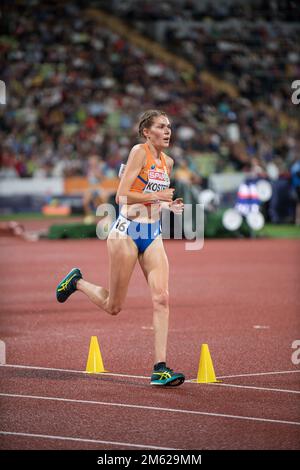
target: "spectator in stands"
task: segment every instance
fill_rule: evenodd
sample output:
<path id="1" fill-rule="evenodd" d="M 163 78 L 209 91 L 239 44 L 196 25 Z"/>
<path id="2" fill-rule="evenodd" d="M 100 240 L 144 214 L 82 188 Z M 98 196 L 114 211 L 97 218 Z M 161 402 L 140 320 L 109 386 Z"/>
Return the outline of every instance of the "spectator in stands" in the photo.
<path id="1" fill-rule="evenodd" d="M 111 193 L 102 186 L 103 182 L 105 179 L 105 170 L 106 166 L 104 161 L 96 155 L 93 155 L 88 158 L 87 167 L 87 173 L 88 187 L 85 191 L 83 195 L 83 201 L 84 213 L 87 220 L 91 221 L 93 220 L 90 216 L 95 216 L 96 210 L 99 204 L 106 203 Z"/>
<path id="2" fill-rule="evenodd" d="M 290 172 L 291 170 L 291 179 L 292 187 L 295 193 L 296 204 L 295 219 L 295 223 L 300 226 L 300 159 L 297 159 L 292 166 Z"/>
<path id="3" fill-rule="evenodd" d="M 190 186 L 193 185 L 199 185 L 201 181 L 201 180 L 200 176 L 193 171 L 192 170 L 189 166 L 188 163 L 185 158 L 180 158 L 180 159 L 176 161 L 176 167 L 174 171 L 174 177 L 176 181 L 184 183 Z"/>
<path id="4" fill-rule="evenodd" d="M 269 210 L 270 218 L 271 222 L 278 224 L 283 223 L 291 223 L 294 221 L 295 203 L 294 199 L 293 199 L 291 182 L 290 173 L 281 167 L 278 179 L 272 182 L 272 196 L 269 205 Z"/>

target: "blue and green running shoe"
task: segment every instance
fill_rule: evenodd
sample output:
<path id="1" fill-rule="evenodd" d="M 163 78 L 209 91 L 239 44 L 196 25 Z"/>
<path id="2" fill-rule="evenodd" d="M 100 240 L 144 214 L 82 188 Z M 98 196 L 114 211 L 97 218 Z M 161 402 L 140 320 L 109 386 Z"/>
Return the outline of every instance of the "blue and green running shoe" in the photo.
<path id="1" fill-rule="evenodd" d="M 171 369 L 164 365 L 165 366 L 161 366 L 157 371 L 155 368 L 152 374 L 150 384 L 152 385 L 165 386 L 178 386 L 182 384 L 185 380 L 185 376 L 181 373 L 177 373 L 175 372 Z"/>
<path id="2" fill-rule="evenodd" d="M 76 287 L 77 281 L 82 278 L 82 274 L 78 268 L 73 268 L 64 278 L 58 285 L 56 289 L 56 297 L 58 302 L 62 303 L 66 301 L 71 294 L 75 292 L 77 288 Z"/>

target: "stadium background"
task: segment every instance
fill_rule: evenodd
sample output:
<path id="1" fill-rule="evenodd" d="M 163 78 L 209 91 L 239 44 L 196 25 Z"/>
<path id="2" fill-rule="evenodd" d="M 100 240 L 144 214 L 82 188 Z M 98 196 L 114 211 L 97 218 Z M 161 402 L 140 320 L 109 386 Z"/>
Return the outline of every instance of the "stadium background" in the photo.
<path id="1" fill-rule="evenodd" d="M 299 6 L 293 1 L 186 0 L 144 1 L 137 0 L 53 1 L 31 1 L 1 2 L 0 79 L 6 84 L 6 104 L 0 104 L 0 223 L 2 266 L 3 339 L 7 348 L 7 363 L 53 367 L 77 370 L 89 335 L 100 328 L 103 341 L 108 323 L 97 324 L 95 311 L 90 309 L 90 326 L 80 340 L 74 340 L 79 351 L 71 358 L 72 336 L 62 345 L 56 337 L 57 358 L 52 360 L 35 353 L 53 348 L 47 341 L 43 349 L 38 331 L 30 328 L 30 347 L 19 331 L 24 327 L 21 311 L 36 324 L 42 311 L 52 324 L 51 312 L 58 312 L 44 283 L 41 289 L 41 297 L 36 298 L 33 286 L 25 285 L 26 266 L 50 276 L 51 290 L 63 271 L 77 256 L 95 276 L 99 269 L 95 254 L 98 249 L 107 264 L 104 241 L 58 241 L 46 246 L 46 239 L 96 237 L 95 209 L 100 202 L 114 202 L 120 165 L 126 161 L 130 147 L 137 143 L 137 121 L 142 111 L 149 108 L 163 109 L 171 119 L 173 132 L 172 142 L 168 152 L 175 160 L 173 182 L 177 197 L 183 196 L 186 203 L 205 205 L 205 238 L 234 238 L 230 245 L 204 245 L 204 266 L 218 270 L 218 261 L 228 267 L 234 285 L 238 269 L 247 276 L 246 290 L 257 275 L 260 306 L 258 310 L 252 296 L 246 298 L 250 318 L 254 311 L 263 314 L 257 320 L 259 328 L 269 316 L 282 327 L 282 306 L 287 302 L 289 327 L 282 329 L 289 342 L 297 337 L 299 326 L 296 313 L 299 300 L 294 281 L 299 274 L 299 244 L 291 239 L 300 237 L 299 187 L 300 183 L 299 104 L 292 102 L 292 84 L 300 78 L 300 29 Z M 187 281 L 189 295 L 199 304 L 196 281 L 188 276 L 198 276 L 189 259 L 178 256 L 183 246 L 171 240 L 167 245 L 176 268 Z M 214 324 L 207 337 L 224 372 L 229 363 L 223 361 L 220 333 L 221 325 L 212 314 Z M 235 441 L 214 440 L 205 448 L 251 448 L 260 444 L 239 441 L 237 432 Z M 234 208 L 242 215 L 242 226 L 230 230 L 224 226 L 224 212 Z M 133 365 L 118 357 L 106 342 L 107 356 L 122 370 L 134 371 Z M 250 226 L 245 217 L 251 212 L 263 214 L 265 225 L 258 230 Z M 273 257 L 276 263 L 290 269 L 284 284 L 284 267 L 278 278 L 266 269 Z M 260 200 L 255 185 L 261 180 L 270 182 L 271 194 L 264 200 Z M 269 312 L 263 312 L 268 290 L 275 291 L 278 282 L 279 299 L 268 302 Z M 2 448 L 22 448 L 24 441 L 10 441 L 7 436 Z M 120 333 L 125 334 L 132 320 L 120 320 Z M 260 362 L 258 352 L 254 362 L 244 369 L 239 360 L 236 364 L 246 372 Z M 133 362 L 138 361 L 138 353 L 127 338 Z M 295 436 L 286 438 L 286 449 L 295 447 Z M 269 435 L 263 435 L 260 448 L 270 445 Z M 83 300 L 75 310 L 76 318 L 82 308 L 89 309 Z M 272 361 L 268 362 L 270 352 L 261 363 L 268 371 Z M 251 255 L 256 259 L 248 273 L 246 266 Z M 237 263 L 232 266 L 230 257 L 222 258 L 227 249 Z M 276 246 L 268 238 L 286 238 Z M 180 259 L 185 263 L 186 272 L 175 263 Z M 12 317 L 18 333 L 14 335 L 11 325 Z M 270 338 L 269 349 L 279 347 Z M 9 424 L 13 422 L 12 411 L 6 417 Z M 186 446 L 196 446 L 198 441 L 192 439 Z M 226 306 L 233 296 L 229 288 Z M 224 273 L 220 274 L 219 282 L 224 282 Z M 36 440 L 27 448 L 36 448 Z M 72 316 L 74 303 L 67 313 Z M 271 282 L 263 287 L 267 276 Z M 47 304 L 44 309 L 42 292 Z"/>

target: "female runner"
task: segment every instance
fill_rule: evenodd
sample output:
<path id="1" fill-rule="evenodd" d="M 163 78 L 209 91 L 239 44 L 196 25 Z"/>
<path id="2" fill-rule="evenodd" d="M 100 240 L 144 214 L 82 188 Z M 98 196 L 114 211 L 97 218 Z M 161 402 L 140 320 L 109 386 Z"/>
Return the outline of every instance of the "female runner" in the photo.
<path id="1" fill-rule="evenodd" d="M 184 374 L 175 372 L 166 365 L 167 343 L 169 315 L 169 291 L 168 287 L 169 271 L 168 260 L 165 252 L 161 234 L 160 215 L 161 207 L 167 207 L 175 213 L 183 213 L 183 203 L 181 199 L 172 200 L 174 189 L 170 189 L 170 176 L 173 165 L 173 160 L 161 151 L 169 146 L 171 131 L 171 127 L 167 115 L 162 111 L 148 110 L 141 117 L 139 125 L 139 135 L 147 141 L 143 144 L 135 145 L 130 152 L 126 167 L 118 188 L 116 199 L 121 208 L 119 217 L 113 225 L 107 240 L 110 264 L 109 277 L 109 289 L 95 285 L 82 278 L 82 274 L 78 268 L 72 269 L 57 287 L 56 294 L 58 302 L 65 302 L 70 295 L 77 290 L 82 292 L 95 304 L 111 315 L 115 315 L 120 312 L 127 293 L 129 282 L 138 259 L 150 289 L 153 307 L 154 351 L 154 369 L 150 380 L 151 385 L 170 386 L 177 386 L 183 383 L 185 379 Z"/>

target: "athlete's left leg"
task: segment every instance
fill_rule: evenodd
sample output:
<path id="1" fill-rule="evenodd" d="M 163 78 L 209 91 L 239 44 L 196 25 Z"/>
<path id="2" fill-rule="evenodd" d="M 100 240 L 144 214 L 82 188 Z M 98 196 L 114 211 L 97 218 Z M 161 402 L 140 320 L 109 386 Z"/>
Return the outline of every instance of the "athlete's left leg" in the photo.
<path id="1" fill-rule="evenodd" d="M 146 278 L 151 292 L 153 307 L 153 316 L 155 363 L 166 362 L 167 342 L 169 318 L 169 290 L 168 286 L 169 280 L 169 268 L 167 256 L 165 252 L 161 236 L 158 236 L 151 244 L 145 251 L 145 252 L 139 255 L 139 262 Z"/>

